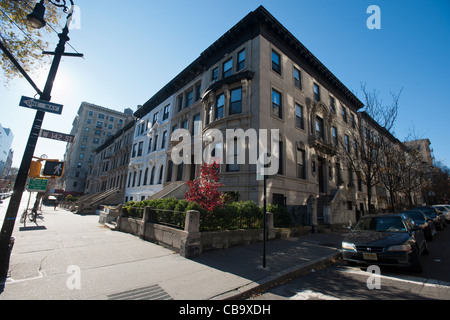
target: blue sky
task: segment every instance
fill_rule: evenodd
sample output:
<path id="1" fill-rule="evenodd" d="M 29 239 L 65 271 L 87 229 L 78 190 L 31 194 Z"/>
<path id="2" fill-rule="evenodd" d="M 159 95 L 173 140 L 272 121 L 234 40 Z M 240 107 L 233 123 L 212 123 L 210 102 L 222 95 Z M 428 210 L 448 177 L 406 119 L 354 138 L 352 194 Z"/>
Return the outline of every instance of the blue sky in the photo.
<path id="1" fill-rule="evenodd" d="M 419 0 L 347 0 L 343 1 L 323 0 L 230 1 L 182 0 L 157 1 L 147 0 L 118 1 L 114 0 L 74 0 L 80 10 L 80 29 L 70 30 L 71 45 L 85 55 L 85 59 L 65 57 L 61 63 L 52 94 L 52 102 L 64 105 L 63 116 L 46 114 L 43 128 L 69 134 L 80 103 L 84 101 L 121 111 L 126 108 L 136 109 L 137 105 L 142 105 L 195 59 L 209 46 L 251 11 L 262 5 L 296 37 L 333 73 L 363 101 L 359 85 L 364 82 L 368 89 L 378 89 L 385 104 L 391 104 L 390 91 L 398 92 L 403 87 L 395 135 L 402 141 L 413 126 L 419 138 L 430 138 L 436 159 L 450 167 L 449 127 L 450 115 L 448 93 L 450 88 L 448 74 L 450 70 L 450 0 Z M 35 92 L 24 79 L 17 79 L 6 88 L 0 86 L 0 124 L 13 130 L 14 166 L 19 166 L 35 114 L 33 110 L 18 107 L 21 95 L 34 96 Z M 40 139 L 34 155 L 47 154 L 50 158 L 63 159 L 65 143 Z M 365 24 L 370 15 L 365 12 L 371 4 L 381 8 L 381 30 L 369 30 Z M 36 72 L 32 77 L 42 89 L 49 69 Z M 56 46 L 57 36 L 53 32 L 48 39 L 52 42 L 51 51 Z"/>

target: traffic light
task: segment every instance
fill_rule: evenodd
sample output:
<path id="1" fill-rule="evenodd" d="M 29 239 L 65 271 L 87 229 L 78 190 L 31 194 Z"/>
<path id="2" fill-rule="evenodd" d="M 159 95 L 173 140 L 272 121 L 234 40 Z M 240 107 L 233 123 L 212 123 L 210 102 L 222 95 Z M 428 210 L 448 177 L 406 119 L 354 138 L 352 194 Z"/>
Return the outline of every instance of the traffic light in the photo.
<path id="1" fill-rule="evenodd" d="M 40 178 L 41 166 L 42 166 L 41 162 L 37 161 L 32 161 L 32 163 L 31 163 L 28 176 L 31 178 Z"/>
<path id="2" fill-rule="evenodd" d="M 64 162 L 56 161 L 51 161 L 47 160 L 45 165 L 44 167 L 43 176 L 48 177 L 55 177 L 59 178 L 62 177 L 64 170 L 65 164 Z"/>

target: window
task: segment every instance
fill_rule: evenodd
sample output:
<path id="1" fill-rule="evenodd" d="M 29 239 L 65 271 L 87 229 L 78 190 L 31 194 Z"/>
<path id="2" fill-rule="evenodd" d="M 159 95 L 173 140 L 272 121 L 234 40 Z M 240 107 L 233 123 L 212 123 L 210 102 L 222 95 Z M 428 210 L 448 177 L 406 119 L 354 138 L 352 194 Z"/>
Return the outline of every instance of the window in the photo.
<path id="1" fill-rule="evenodd" d="M 279 166 L 277 174 L 282 175 L 284 175 L 284 145 L 283 141 L 279 141 L 279 153 L 278 158 Z"/>
<path id="2" fill-rule="evenodd" d="M 325 139 L 324 130 L 324 120 L 322 118 L 318 117 L 316 117 L 315 125 L 316 127 L 316 137 L 319 138 Z"/>
<path id="3" fill-rule="evenodd" d="M 345 135 L 345 149 L 347 153 L 350 153 L 351 152 L 350 148 L 349 137 L 348 135 Z"/>
<path id="4" fill-rule="evenodd" d="M 132 158 L 136 157 L 136 150 L 137 144 L 134 144 L 132 150 Z"/>
<path id="5" fill-rule="evenodd" d="M 356 119 L 354 114 L 352 112 L 351 114 L 351 119 L 352 127 L 355 128 L 356 128 Z"/>
<path id="6" fill-rule="evenodd" d="M 153 140 L 151 137 L 149 140 L 148 149 L 147 153 L 150 153 L 151 151 L 151 150 L 153 143 L 152 144 Z"/>
<path id="7" fill-rule="evenodd" d="M 217 97 L 215 115 L 215 120 L 223 118 L 224 114 L 225 94 L 222 94 Z"/>
<path id="8" fill-rule="evenodd" d="M 147 167 L 145 171 L 143 185 L 145 186 L 147 185 L 148 177 L 148 169 Z"/>
<path id="9" fill-rule="evenodd" d="M 82 166 L 82 162 L 78 162 L 77 164 L 77 168 L 81 168 Z"/>
<path id="10" fill-rule="evenodd" d="M 139 141 L 138 150 L 137 156 L 139 157 L 142 156 L 143 152 L 143 141 L 142 141 L 140 143 Z"/>
<path id="11" fill-rule="evenodd" d="M 150 181 L 150 185 L 154 185 L 155 171 L 155 167 L 153 167 L 151 171 Z"/>
<path id="12" fill-rule="evenodd" d="M 282 106 L 281 93 L 275 90 L 272 90 L 272 115 L 281 119 L 282 117 Z"/>
<path id="13" fill-rule="evenodd" d="M 294 86 L 300 89 L 302 89 L 301 75 L 301 71 L 295 67 L 294 67 L 293 71 L 294 77 Z"/>
<path id="14" fill-rule="evenodd" d="M 172 180 L 173 163 L 170 159 L 168 162 L 167 173 L 166 183 L 167 182 L 171 182 Z"/>
<path id="15" fill-rule="evenodd" d="M 195 87 L 195 101 L 199 101 L 201 98 L 201 84 L 196 84 Z"/>
<path id="16" fill-rule="evenodd" d="M 337 129 L 336 127 L 332 127 L 332 132 L 333 146 L 337 147 L 338 145 L 338 136 Z"/>
<path id="17" fill-rule="evenodd" d="M 99 144 L 100 142 L 101 141 L 97 138 L 96 137 L 93 141 L 94 144 Z"/>
<path id="18" fill-rule="evenodd" d="M 162 139 L 162 143 L 161 147 L 163 150 L 166 146 L 167 139 L 168 133 L 167 131 L 164 131 Z"/>
<path id="19" fill-rule="evenodd" d="M 99 114 L 98 117 L 100 119 L 105 119 L 105 115 L 103 114 Z"/>
<path id="20" fill-rule="evenodd" d="M 219 68 L 215 67 L 217 68 L 215 68 L 212 70 L 211 79 L 213 81 L 217 81 L 218 79 Z"/>
<path id="21" fill-rule="evenodd" d="M 190 107 L 192 105 L 194 96 L 194 92 L 193 89 L 189 91 L 188 91 L 186 95 L 186 108 Z"/>
<path id="22" fill-rule="evenodd" d="M 93 111 L 89 111 L 89 116 L 93 116 Z"/>
<path id="23" fill-rule="evenodd" d="M 186 120 L 182 122 L 181 125 L 182 129 L 186 129 L 187 131 L 188 125 L 188 121 Z"/>
<path id="24" fill-rule="evenodd" d="M 162 184 L 163 182 L 163 170 L 164 168 L 165 167 L 161 166 L 159 174 L 159 179 L 158 184 Z"/>
<path id="25" fill-rule="evenodd" d="M 158 119 L 158 112 L 157 112 L 153 115 L 152 128 L 154 126 Z"/>
<path id="26" fill-rule="evenodd" d="M 330 110 L 335 114 L 336 114 L 336 110 L 335 101 L 334 97 L 331 97 L 330 95 Z"/>
<path id="27" fill-rule="evenodd" d="M 193 134 L 194 136 L 198 134 L 199 134 L 200 130 L 200 114 L 198 114 L 193 117 Z"/>
<path id="28" fill-rule="evenodd" d="M 228 164 L 227 164 L 226 168 L 227 172 L 236 172 L 240 170 L 240 166 L 238 163 L 238 142 L 237 138 L 235 138 L 233 144 L 233 162 Z"/>
<path id="29" fill-rule="evenodd" d="M 246 53 L 245 49 L 238 53 L 238 58 L 237 71 L 239 71 L 245 68 Z"/>
<path id="30" fill-rule="evenodd" d="M 232 75 L 233 59 L 231 59 L 223 63 L 223 78 L 225 78 Z"/>
<path id="31" fill-rule="evenodd" d="M 155 138 L 152 151 L 156 151 L 157 150 L 158 140 L 158 135 L 155 135 Z"/>
<path id="32" fill-rule="evenodd" d="M 347 111 L 346 107 L 344 106 L 342 106 L 342 116 L 344 121 L 347 122 L 348 122 Z"/>
<path id="33" fill-rule="evenodd" d="M 101 135 L 101 130 L 95 130 L 95 135 Z"/>
<path id="34" fill-rule="evenodd" d="M 80 153 L 79 155 L 79 159 L 82 160 L 84 159 L 84 153 Z"/>
<path id="35" fill-rule="evenodd" d="M 168 106 L 164 107 L 163 120 L 163 121 L 168 119 L 169 118 L 170 106 L 169 104 Z"/>
<path id="36" fill-rule="evenodd" d="M 231 93 L 231 100 L 230 111 L 230 115 L 239 114 L 242 112 L 242 88 L 237 88 L 239 89 L 232 90 Z"/>
<path id="37" fill-rule="evenodd" d="M 274 51 L 272 51 L 272 70 L 276 72 L 281 75 L 281 55 Z"/>
<path id="38" fill-rule="evenodd" d="M 87 119 L 87 124 L 91 124 L 92 123 L 92 119 Z"/>
<path id="39" fill-rule="evenodd" d="M 306 179 L 306 168 L 305 164 L 306 160 L 305 154 L 306 154 L 305 150 L 298 148 L 297 151 L 297 178 L 300 179 Z"/>
<path id="40" fill-rule="evenodd" d="M 296 107 L 295 113 L 296 111 L 296 127 L 302 129 L 304 129 L 304 113 L 303 115 L 304 110 L 303 106 L 296 104 L 295 109 Z"/>
<path id="41" fill-rule="evenodd" d="M 320 89 L 319 84 L 318 86 L 315 82 L 314 85 L 314 100 L 317 102 L 321 101 L 320 100 Z"/>
<path id="42" fill-rule="evenodd" d="M 177 97 L 177 111 L 180 112 L 182 110 L 183 96 L 184 95 L 181 95 Z"/>

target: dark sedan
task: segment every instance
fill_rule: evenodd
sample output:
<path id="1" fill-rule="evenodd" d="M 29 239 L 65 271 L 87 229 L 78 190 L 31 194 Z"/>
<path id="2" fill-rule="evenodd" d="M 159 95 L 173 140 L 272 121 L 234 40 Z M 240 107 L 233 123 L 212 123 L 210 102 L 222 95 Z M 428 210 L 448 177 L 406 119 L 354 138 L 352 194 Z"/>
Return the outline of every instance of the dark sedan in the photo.
<path id="1" fill-rule="evenodd" d="M 410 268 L 417 272 L 423 272 L 419 256 L 423 253 L 428 253 L 428 247 L 422 229 L 414 224 L 410 217 L 405 214 L 389 214 L 391 215 L 371 216 L 366 216 L 361 218 L 350 234 L 345 237 L 342 243 L 342 248 L 343 258 L 350 264 L 376 265 L 385 266 L 400 266 Z"/>
<path id="2" fill-rule="evenodd" d="M 447 225 L 445 217 L 442 213 L 434 207 L 418 207 L 408 210 L 418 210 L 424 212 L 427 217 L 428 218 L 432 219 L 436 227 L 436 229 L 441 230 Z"/>
<path id="3" fill-rule="evenodd" d="M 432 241 L 434 236 L 436 235 L 436 228 L 433 219 L 426 216 L 424 212 L 417 210 L 410 210 L 412 211 L 407 211 L 401 212 L 408 215 L 413 221 L 413 222 L 423 230 L 425 237 L 427 241 Z"/>

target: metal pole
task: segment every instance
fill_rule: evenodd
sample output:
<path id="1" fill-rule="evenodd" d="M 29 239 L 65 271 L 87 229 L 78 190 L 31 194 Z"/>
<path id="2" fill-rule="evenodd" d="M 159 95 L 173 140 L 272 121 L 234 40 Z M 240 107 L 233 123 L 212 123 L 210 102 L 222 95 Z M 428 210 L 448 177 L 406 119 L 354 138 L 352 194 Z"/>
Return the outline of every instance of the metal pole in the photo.
<path id="1" fill-rule="evenodd" d="M 263 268 L 266 268 L 266 252 L 267 232 L 267 185 L 267 175 L 265 174 L 266 172 L 264 174 L 264 206 L 263 208 L 264 212 L 263 225 L 264 223 L 263 230 L 263 234 L 264 232 L 263 239 Z"/>
<path id="2" fill-rule="evenodd" d="M 0 235 L 0 279 L 7 278 L 9 266 L 10 254 L 10 241 L 13 231 L 19 207 L 25 187 L 30 166 L 42 125 L 45 114 L 43 111 L 37 111 L 22 160 L 16 180 L 13 193 L 6 213 L 2 229 Z M 51 92 L 61 58 L 64 53 L 66 42 L 70 40 L 68 36 L 69 31 L 67 23 L 62 33 L 58 35 L 60 39 L 55 51 L 55 55 L 51 66 L 44 90 L 40 97 L 41 100 L 50 102 L 51 98 Z"/>

